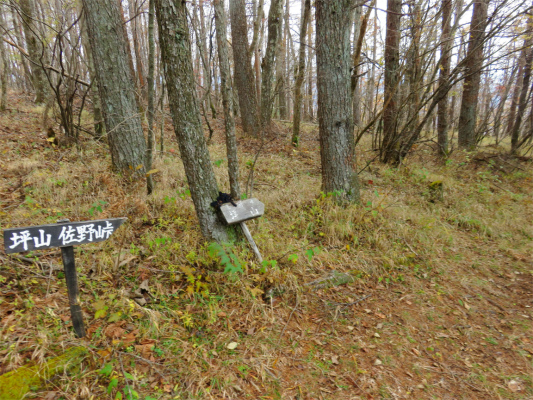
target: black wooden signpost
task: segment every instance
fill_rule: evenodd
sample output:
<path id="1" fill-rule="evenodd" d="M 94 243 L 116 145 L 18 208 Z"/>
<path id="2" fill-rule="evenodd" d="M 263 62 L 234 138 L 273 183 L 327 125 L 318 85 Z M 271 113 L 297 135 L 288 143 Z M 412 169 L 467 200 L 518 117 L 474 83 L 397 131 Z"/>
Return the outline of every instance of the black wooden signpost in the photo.
<path id="1" fill-rule="evenodd" d="M 56 224 L 19 228 L 12 228 L 4 230 L 4 245 L 6 253 L 16 253 L 34 250 L 39 250 L 56 247 L 61 248 L 71 314 L 74 329 L 77 337 L 84 337 L 85 333 L 82 312 L 79 302 L 79 293 L 73 246 L 81 244 L 100 242 L 109 238 L 114 232 L 127 218 L 116 218 L 112 219 L 77 222 L 69 222 L 69 220 L 61 220 Z"/>
<path id="2" fill-rule="evenodd" d="M 243 232 L 250 244 L 260 263 L 262 263 L 262 257 L 257 246 L 254 241 L 247 226 L 246 226 L 245 221 L 259 217 L 264 214 L 264 204 L 255 198 L 243 200 L 236 202 L 237 208 L 230 203 L 226 203 L 220 206 L 220 209 L 228 225 L 231 225 L 239 223 Z"/>

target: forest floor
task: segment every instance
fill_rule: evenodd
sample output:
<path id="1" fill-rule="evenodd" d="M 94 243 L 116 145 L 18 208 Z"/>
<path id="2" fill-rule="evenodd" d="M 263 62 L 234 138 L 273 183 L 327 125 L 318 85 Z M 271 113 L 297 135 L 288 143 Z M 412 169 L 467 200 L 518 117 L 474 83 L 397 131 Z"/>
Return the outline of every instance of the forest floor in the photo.
<path id="1" fill-rule="evenodd" d="M 230 267 L 244 272 L 226 273 L 217 255 L 210 253 L 200 233 L 171 125 L 167 118 L 164 151 L 156 156 L 155 193 L 147 197 L 143 182 L 128 182 L 111 172 L 107 146 L 83 137 L 79 148 L 52 147 L 40 129 L 42 110 L 33 106 L 27 97 L 11 95 L 8 110 L 0 114 L 0 229 L 47 224 L 66 217 L 74 221 L 128 216 L 128 221 L 107 241 L 74 248 L 87 336 L 78 340 L 73 333 L 59 248 L 9 256 L 0 250 L 0 375 L 26 365 L 45 365 L 46 361 L 78 345 L 89 351 L 82 362 L 31 388 L 26 398 L 61 399 L 533 399 L 533 188 L 531 159 L 508 157 L 501 147 L 485 146 L 475 153 L 455 151 L 445 164 L 439 163 L 432 147 L 420 144 L 397 170 L 379 163 L 365 140 L 358 149 L 360 172 L 362 204 L 343 208 L 335 205 L 330 195 L 321 193 L 317 125 L 305 124 L 300 149 L 291 147 L 289 128 L 279 125 L 263 146 L 255 166 L 253 196 L 265 203 L 265 215 L 247 224 L 266 262 L 259 266 L 248 246 L 241 241 L 224 249 L 238 258 Z M 210 148 L 214 169 L 223 191 L 229 191 L 222 121 L 211 121 L 216 130 Z M 243 188 L 261 141 L 239 136 L 240 163 Z"/>

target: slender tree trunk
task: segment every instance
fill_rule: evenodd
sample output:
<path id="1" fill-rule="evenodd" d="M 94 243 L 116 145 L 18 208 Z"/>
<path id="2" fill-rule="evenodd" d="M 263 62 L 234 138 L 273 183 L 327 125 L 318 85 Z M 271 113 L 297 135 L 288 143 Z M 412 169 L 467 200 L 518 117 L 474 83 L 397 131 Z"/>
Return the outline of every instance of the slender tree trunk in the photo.
<path id="1" fill-rule="evenodd" d="M 83 0 L 90 42 L 97 78 L 99 92 L 103 107 L 104 117 L 114 170 L 145 175 L 145 165 L 146 145 L 142 129 L 129 63 L 130 58 L 127 53 L 126 40 L 123 29 L 123 17 L 120 11 L 118 2 L 103 0 Z"/>
<path id="2" fill-rule="evenodd" d="M 228 168 L 231 192 L 231 196 L 235 199 L 240 199 L 239 170 L 237 152 L 233 104 L 233 91 L 231 85 L 230 64 L 228 52 L 226 32 L 227 22 L 224 7 L 224 0 L 214 0 L 214 5 L 215 21 L 221 80 L 220 84 L 224 111 L 226 140 L 226 144 L 228 161 Z"/>
<path id="3" fill-rule="evenodd" d="M 230 0 L 231 32 L 235 67 L 234 72 L 235 85 L 237 89 L 239 100 L 241 118 L 244 132 L 249 135 L 256 136 L 259 131 L 258 106 L 255 87 L 254 86 L 254 76 L 249 55 L 247 35 L 248 31 L 245 10 L 245 4 L 244 0 Z"/>
<path id="4" fill-rule="evenodd" d="M 359 201 L 359 184 L 356 167 L 355 148 L 352 114 L 351 78 L 350 73 L 351 64 L 350 39 L 350 32 L 355 4 L 355 0 L 316 0 L 316 35 L 318 104 L 318 111 L 323 192 L 334 193 L 336 201 L 340 203 L 350 203 Z"/>
<path id="5" fill-rule="evenodd" d="M 305 0 L 302 19 L 301 21 L 300 36 L 299 61 L 294 91 L 295 102 L 294 107 L 293 128 L 292 141 L 293 145 L 297 147 L 299 145 L 300 129 L 301 103 L 302 104 L 301 88 L 304 80 L 305 74 L 306 42 L 307 27 L 309 23 L 311 4 L 311 0 Z"/>
<path id="6" fill-rule="evenodd" d="M 313 25 L 311 11 L 310 14 L 308 30 L 308 37 L 307 41 L 308 45 L 307 68 L 308 73 L 307 76 L 307 111 L 308 109 L 307 118 L 309 121 L 313 121 L 314 117 L 314 109 L 313 76 L 314 78 L 313 69 L 313 47 L 314 49 L 312 38 L 313 40 Z"/>
<path id="7" fill-rule="evenodd" d="M 14 33 L 18 50 L 20 57 L 22 68 L 24 72 L 24 86 L 26 91 L 30 88 L 33 88 L 33 80 L 32 75 L 30 69 L 28 65 L 28 61 L 24 54 L 22 50 L 24 47 L 22 36 L 22 29 L 19 23 L 19 17 L 15 10 L 15 8 L 11 8 L 11 13 L 13 25 Z"/>
<path id="8" fill-rule="evenodd" d="M 445 85 L 449 78 L 451 57 L 451 16 L 452 0 L 442 0 L 441 10 L 442 18 L 441 52 L 441 57 L 439 65 L 440 74 L 439 75 L 439 85 L 441 86 Z M 447 157 L 449 151 L 448 146 L 448 119 L 449 115 L 448 110 L 448 96 L 444 96 L 438 105 L 438 124 L 437 128 L 438 134 L 438 138 L 439 154 L 443 157 Z"/>
<path id="9" fill-rule="evenodd" d="M 272 113 L 273 96 L 272 93 L 272 86 L 274 74 L 274 62 L 278 44 L 278 40 L 279 26 L 281 22 L 283 7 L 283 0 L 272 0 L 270 7 L 268 19 L 268 39 L 265 57 L 263 58 L 262 65 L 261 110 L 261 121 L 262 129 L 268 128 L 270 125 Z"/>
<path id="10" fill-rule="evenodd" d="M 464 72 L 465 76 L 461 106 L 459 121 L 459 127 L 458 136 L 460 149 L 461 148 L 471 151 L 476 147 L 476 127 L 478 98 L 481 74 L 481 70 L 483 63 L 483 46 L 485 35 L 485 30 L 487 23 L 487 16 L 489 0 L 475 0 L 471 24 L 469 41 L 468 46 L 467 60 L 465 60 L 465 68 Z"/>
<path id="11" fill-rule="evenodd" d="M 147 97 L 147 108 L 148 132 L 146 158 L 146 170 L 151 170 L 153 160 L 154 142 L 155 133 L 153 129 L 154 125 L 154 111 L 155 107 L 154 102 L 155 90 L 154 86 L 155 68 L 155 39 L 154 30 L 155 8 L 154 0 L 149 0 L 148 38 L 148 56 Z M 153 192 L 154 186 L 152 174 L 148 174 L 147 179 L 147 194 L 149 195 Z"/>
<path id="12" fill-rule="evenodd" d="M 531 69 L 533 65 L 533 38 L 531 28 L 532 18 L 530 17 L 529 23 L 530 25 L 524 43 L 523 51 L 525 52 L 525 63 L 522 82 L 522 86 L 518 103 L 518 110 L 511 135 L 511 153 L 516 154 L 519 148 L 518 146 L 519 142 L 519 135 L 523 117 L 526 111 L 528 100 L 529 83 L 531 75 Z"/>
<path id="13" fill-rule="evenodd" d="M 41 63 L 44 57 L 44 49 L 38 36 L 39 30 L 35 23 L 36 14 L 34 0 L 19 0 L 20 7 L 28 52 L 31 62 L 31 73 L 35 94 L 35 103 L 39 104 L 45 102 L 45 78 Z"/>
<path id="14" fill-rule="evenodd" d="M 162 59 L 168 91 L 171 113 L 183 163 L 189 186 L 203 236 L 208 240 L 222 242 L 228 240 L 228 232 L 234 232 L 231 228 L 225 226 L 217 216 L 210 204 L 218 195 L 218 188 L 202 127 L 194 77 L 186 4 L 181 0 L 156 0 L 155 5 L 159 31 L 159 37 Z"/>
<path id="15" fill-rule="evenodd" d="M 135 56 L 136 72 L 138 85 L 139 95 L 140 99 L 146 100 L 146 95 L 147 95 L 145 87 L 146 87 L 144 70 L 139 42 L 140 42 L 139 25 L 138 23 L 139 19 L 136 15 L 138 10 L 137 9 L 137 1 L 129 0 L 130 12 L 130 18 L 134 18 L 129 22 L 132 26 L 132 30 L 133 46 Z"/>
<path id="16" fill-rule="evenodd" d="M 383 141 L 381 147 L 381 158 L 383 162 L 393 162 L 398 159 L 399 145 L 397 135 L 397 126 L 398 116 L 397 91 L 399 75 L 399 48 L 401 32 L 400 30 L 401 8 L 401 0 L 388 0 L 387 6 L 385 56 L 384 104 L 383 119 Z"/>
<path id="17" fill-rule="evenodd" d="M 101 106 L 101 102 L 98 90 L 98 83 L 94 64 L 93 55 L 91 48 L 86 25 L 86 16 L 82 15 L 80 21 L 81 41 L 86 54 L 89 74 L 89 77 L 91 81 L 91 97 L 93 109 L 93 123 L 96 139 L 100 139 L 104 133 L 104 124 Z M 83 14 L 82 6 L 80 1 L 80 8 L 79 13 Z"/>
<path id="18" fill-rule="evenodd" d="M 376 66 L 377 40 L 377 10 L 375 10 L 375 15 L 373 21 L 373 36 L 372 59 L 372 64 L 370 74 L 368 81 L 367 90 L 367 99 L 366 101 L 369 112 L 366 122 L 372 121 L 375 117 L 374 112 L 374 102 L 375 86 Z"/>
<path id="19" fill-rule="evenodd" d="M 285 84 L 285 75 L 286 49 L 286 41 L 285 24 L 282 20 L 279 27 L 279 35 L 280 44 L 278 47 L 278 54 L 276 57 L 276 84 L 277 92 L 278 108 L 279 118 L 282 120 L 288 120 L 287 111 L 286 101 Z"/>
<path id="20" fill-rule="evenodd" d="M 1 89 L 0 102 L 0 111 L 5 111 L 7 103 L 7 79 L 9 64 L 6 52 L 5 44 L 3 40 L 3 33 L 6 26 L 4 16 L 4 11 L 3 6 L 0 5 L 0 30 L 1 28 L 0 37 L 0 58 L 2 62 L 2 68 L 0 76 Z"/>

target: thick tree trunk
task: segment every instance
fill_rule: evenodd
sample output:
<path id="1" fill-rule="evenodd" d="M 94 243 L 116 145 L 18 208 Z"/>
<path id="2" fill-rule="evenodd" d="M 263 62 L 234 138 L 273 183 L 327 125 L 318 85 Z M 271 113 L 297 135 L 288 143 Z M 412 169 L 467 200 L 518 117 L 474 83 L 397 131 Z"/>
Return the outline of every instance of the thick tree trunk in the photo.
<path id="1" fill-rule="evenodd" d="M 353 19 L 354 0 L 316 0 L 316 35 L 318 103 L 318 111 L 323 192 L 334 193 L 336 201 L 340 203 L 350 203 L 359 201 L 359 184 L 356 167 L 355 144 L 353 130 L 351 84 L 350 70 L 351 66 L 350 41 L 350 29 Z"/>
<path id="2" fill-rule="evenodd" d="M 397 99 L 397 91 L 399 75 L 399 48 L 401 32 L 400 30 L 401 12 L 402 5 L 401 0 L 388 0 L 387 7 L 386 28 L 385 58 L 384 97 L 383 126 L 383 140 L 381 146 L 381 158 L 383 162 L 395 162 L 398 158 L 399 154 L 399 146 L 397 134 L 398 108 Z"/>
<path id="3" fill-rule="evenodd" d="M 441 57 L 439 65 L 440 74 L 439 75 L 439 86 L 444 86 L 449 79 L 451 56 L 451 16 L 452 0 L 442 0 L 441 10 L 442 18 L 441 52 Z M 439 154 L 443 157 L 447 157 L 448 153 L 448 96 L 444 96 L 438 105 L 438 127 L 437 125 L 438 136 Z"/>
<path id="4" fill-rule="evenodd" d="M 214 6 L 216 33 L 220 68 L 220 76 L 221 80 L 220 84 L 224 111 L 226 140 L 226 144 L 228 161 L 228 168 L 231 192 L 233 199 L 240 199 L 239 170 L 238 163 L 233 104 L 233 91 L 231 85 L 230 65 L 227 42 L 226 31 L 227 22 L 224 7 L 224 0 L 214 0 Z"/>
<path id="5" fill-rule="evenodd" d="M 103 0 L 83 0 L 91 48 L 97 77 L 99 93 L 101 99 L 114 170 L 126 172 L 130 171 L 144 176 L 145 170 L 144 166 L 145 162 L 146 146 L 133 85 L 122 22 L 123 18 L 120 12 L 118 2 Z"/>
<path id="6" fill-rule="evenodd" d="M 241 118 L 244 132 L 249 135 L 256 136 L 259 131 L 258 105 L 254 83 L 254 76 L 249 55 L 248 44 L 248 31 L 245 10 L 245 4 L 244 0 L 230 0 L 231 31 L 233 50 L 233 54 L 235 66 L 234 73 L 235 84 L 238 94 Z"/>
<path id="7" fill-rule="evenodd" d="M 223 225 L 210 204 L 218 195 L 218 188 L 202 127 L 194 77 L 186 4 L 181 0 L 155 0 L 156 12 L 159 29 L 159 37 L 161 53 L 175 133 L 179 144 L 180 152 L 192 197 L 203 236 L 208 240 L 222 242 L 228 240 L 228 232 L 234 231 Z"/>
<path id="8" fill-rule="evenodd" d="M 470 30 L 470 34 L 464 72 L 465 76 L 460 114 L 458 135 L 459 147 L 470 151 L 474 150 L 476 143 L 476 127 L 478 98 L 482 66 L 483 64 L 483 46 L 485 35 L 485 30 L 487 23 L 487 16 L 489 0 L 475 0 Z"/>
<path id="9" fill-rule="evenodd" d="M 272 106 L 273 102 L 272 87 L 274 72 L 274 62 L 278 44 L 279 25 L 283 22 L 281 22 L 283 7 L 283 0 L 272 0 L 270 7 L 268 19 L 268 41 L 265 56 L 262 62 L 261 104 L 261 124 L 263 129 L 268 128 L 270 125 L 272 113 Z"/>
<path id="10" fill-rule="evenodd" d="M 31 66 L 32 80 L 35 92 L 35 103 L 43 103 L 45 100 L 45 76 L 42 67 L 42 61 L 44 57 L 43 48 L 40 38 L 37 36 L 39 31 L 34 21 L 36 17 L 35 6 L 33 0 L 20 0 L 20 6 L 24 31 L 28 51 L 31 62 Z"/>
<path id="11" fill-rule="evenodd" d="M 294 108 L 293 127 L 292 142 L 294 146 L 299 146 L 301 107 L 302 102 L 301 89 L 305 75 L 305 67 L 306 49 L 307 45 L 306 41 L 307 37 L 307 27 L 309 23 L 311 4 L 311 0 L 305 0 L 302 19 L 301 22 L 300 35 L 299 61 L 294 91 L 294 95 L 295 101 Z"/>

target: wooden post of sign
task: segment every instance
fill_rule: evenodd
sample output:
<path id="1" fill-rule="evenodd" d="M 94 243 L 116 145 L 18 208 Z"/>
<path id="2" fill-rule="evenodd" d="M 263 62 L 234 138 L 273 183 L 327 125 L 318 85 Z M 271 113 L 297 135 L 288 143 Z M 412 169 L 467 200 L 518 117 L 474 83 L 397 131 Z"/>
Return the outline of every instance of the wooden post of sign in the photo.
<path id="1" fill-rule="evenodd" d="M 253 239 L 249 230 L 245 223 L 245 221 L 260 217 L 264 214 L 264 204 L 255 198 L 235 202 L 238 206 L 234 206 L 230 203 L 226 203 L 219 207 L 228 225 L 239 224 L 244 234 L 260 263 L 263 261 L 262 257 L 256 244 Z"/>
<path id="2" fill-rule="evenodd" d="M 247 226 L 244 221 L 239 223 L 239 224 L 243 232 L 254 252 L 260 264 L 261 264 L 263 260 L 258 248 Z"/>
<path id="3" fill-rule="evenodd" d="M 74 250 L 74 246 L 67 246 L 65 247 L 61 247 L 62 258 L 67 287 L 68 296 L 73 327 L 77 337 L 81 338 L 85 336 L 85 330 L 82 312 L 79 299 L 79 291 L 77 275 L 75 263 Z M 71 222 L 67 219 L 62 220 L 58 220 L 57 223 Z"/>

